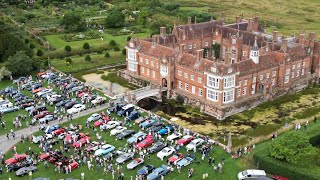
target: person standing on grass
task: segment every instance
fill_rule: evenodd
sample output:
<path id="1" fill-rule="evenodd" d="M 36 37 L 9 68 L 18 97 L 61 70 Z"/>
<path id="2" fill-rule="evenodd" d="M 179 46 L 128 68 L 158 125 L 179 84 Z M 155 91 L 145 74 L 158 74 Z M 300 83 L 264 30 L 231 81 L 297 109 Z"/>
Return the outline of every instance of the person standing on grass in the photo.
<path id="1" fill-rule="evenodd" d="M 7 139 L 10 140 L 9 133 L 7 133 Z"/>

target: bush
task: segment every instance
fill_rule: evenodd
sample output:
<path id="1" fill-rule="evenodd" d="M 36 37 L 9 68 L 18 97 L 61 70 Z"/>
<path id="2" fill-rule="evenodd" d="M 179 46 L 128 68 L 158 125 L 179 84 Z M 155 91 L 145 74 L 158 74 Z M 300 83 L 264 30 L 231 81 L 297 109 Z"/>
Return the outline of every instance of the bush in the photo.
<path id="1" fill-rule="evenodd" d="M 116 51 L 120 51 L 120 49 L 117 45 L 116 47 L 114 47 L 115 52 Z"/>
<path id="2" fill-rule="evenodd" d="M 90 47 L 89 42 L 88 44 L 87 42 L 83 44 L 83 49 L 90 49 Z"/>
<path id="3" fill-rule="evenodd" d="M 116 46 L 116 42 L 113 40 L 112 39 L 109 43 L 110 46 Z"/>
<path id="4" fill-rule="evenodd" d="M 123 55 L 126 55 L 126 49 L 123 49 L 122 52 Z"/>
<path id="5" fill-rule="evenodd" d="M 184 104 L 184 97 L 180 95 L 178 95 L 176 99 L 179 104 Z"/>
<path id="6" fill-rule="evenodd" d="M 86 55 L 85 57 L 85 61 L 91 61 L 91 59 L 90 55 Z"/>
<path id="7" fill-rule="evenodd" d="M 106 59 L 110 57 L 109 53 L 107 53 L 109 52 L 105 53 L 105 57 Z"/>
<path id="8" fill-rule="evenodd" d="M 67 45 L 66 45 L 64 49 L 66 52 L 71 52 L 72 50 L 71 46 Z"/>
<path id="9" fill-rule="evenodd" d="M 29 49 L 34 49 L 36 47 L 32 42 L 29 47 L 31 48 Z"/>
<path id="10" fill-rule="evenodd" d="M 37 52 L 37 56 L 40 56 L 38 57 L 43 56 L 43 51 L 40 49 L 38 49 Z"/>
<path id="11" fill-rule="evenodd" d="M 98 74 L 104 74 L 104 71 L 100 70 L 99 70 L 95 73 Z"/>
<path id="12" fill-rule="evenodd" d="M 29 39 L 25 39 L 25 44 L 28 44 L 30 42 Z"/>
<path id="13" fill-rule="evenodd" d="M 131 40 L 131 36 L 128 36 L 127 39 L 127 41 L 130 41 Z"/>
<path id="14" fill-rule="evenodd" d="M 72 64 L 72 59 L 70 58 L 66 58 L 66 63 Z"/>

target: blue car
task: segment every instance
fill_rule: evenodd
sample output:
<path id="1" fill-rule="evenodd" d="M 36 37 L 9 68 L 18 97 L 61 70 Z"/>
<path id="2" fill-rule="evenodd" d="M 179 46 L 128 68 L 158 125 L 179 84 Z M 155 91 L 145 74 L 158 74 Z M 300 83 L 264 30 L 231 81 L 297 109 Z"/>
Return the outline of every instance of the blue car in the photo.
<path id="1" fill-rule="evenodd" d="M 188 156 L 180 160 L 175 164 L 180 167 L 181 167 L 181 168 L 186 166 L 192 163 L 192 162 L 195 160 L 191 157 Z"/>
<path id="2" fill-rule="evenodd" d="M 174 129 L 173 126 L 169 125 L 165 127 L 158 131 L 158 132 L 160 135 L 164 135 L 169 133 L 170 132 L 168 131 L 173 132 Z"/>
<path id="3" fill-rule="evenodd" d="M 139 132 L 135 134 L 134 135 L 126 141 L 128 142 L 126 143 L 131 144 L 135 142 L 138 142 L 139 138 L 142 140 L 145 139 L 146 135 L 147 137 L 147 134 L 143 132 Z"/>
<path id="4" fill-rule="evenodd" d="M 155 168 L 153 165 L 148 165 L 150 164 L 147 165 L 143 167 L 137 171 L 137 175 L 141 176 L 145 176 L 152 172 Z"/>
<path id="5" fill-rule="evenodd" d="M 150 119 L 152 120 L 147 120 L 140 124 L 140 128 L 147 128 L 152 126 L 152 125 L 156 123 L 156 120 Z"/>
<path id="6" fill-rule="evenodd" d="M 160 179 L 161 177 L 166 175 L 169 174 L 170 171 L 168 170 L 167 166 L 163 165 L 161 165 L 161 166 L 155 169 L 152 173 L 147 176 L 147 180 L 153 180 Z"/>
<path id="7" fill-rule="evenodd" d="M 136 111 L 132 111 L 128 117 L 126 118 L 130 121 L 134 120 L 138 118 L 139 118 L 140 114 Z"/>
<path id="8" fill-rule="evenodd" d="M 107 145 L 104 145 L 99 149 L 95 151 L 94 155 L 97 156 L 104 155 L 109 153 L 115 150 L 115 147 L 109 144 L 105 144 Z"/>
<path id="9" fill-rule="evenodd" d="M 49 134 L 54 131 L 60 128 L 60 126 L 58 125 L 54 125 L 52 126 L 48 126 L 45 130 L 44 132 L 47 134 Z"/>

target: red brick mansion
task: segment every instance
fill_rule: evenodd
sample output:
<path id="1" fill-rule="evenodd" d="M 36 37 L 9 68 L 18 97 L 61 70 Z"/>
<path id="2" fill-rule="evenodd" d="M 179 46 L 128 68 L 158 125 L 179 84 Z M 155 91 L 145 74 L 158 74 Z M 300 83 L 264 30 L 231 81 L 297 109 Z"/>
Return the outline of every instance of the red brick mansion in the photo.
<path id="1" fill-rule="evenodd" d="M 202 23 L 192 23 L 190 17 L 186 25 L 174 25 L 173 31 L 168 33 L 165 27 L 160 27 L 160 34 L 148 39 L 133 39 L 126 45 L 127 53 L 127 72 L 131 77 L 145 80 L 158 86 L 167 87 L 167 94 L 169 98 L 174 98 L 181 94 L 185 99 L 185 103 L 199 107 L 204 112 L 221 119 L 259 104 L 265 101 L 292 91 L 298 91 L 307 86 L 311 80 L 319 77 L 319 67 L 320 43 L 316 42 L 315 33 L 302 34 L 298 36 L 286 37 L 281 36 L 276 31 L 271 34 L 265 33 L 265 26 L 258 25 L 258 16 L 247 20 L 237 17 L 234 24 L 225 24 L 223 15 L 219 20 L 212 20 Z"/>

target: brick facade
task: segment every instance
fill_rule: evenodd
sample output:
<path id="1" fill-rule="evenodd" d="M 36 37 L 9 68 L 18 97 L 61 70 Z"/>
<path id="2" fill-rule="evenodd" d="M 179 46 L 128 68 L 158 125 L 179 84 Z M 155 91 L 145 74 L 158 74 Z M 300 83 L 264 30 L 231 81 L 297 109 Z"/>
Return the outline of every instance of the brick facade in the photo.
<path id="1" fill-rule="evenodd" d="M 320 44 L 316 42 L 314 33 L 310 33 L 308 40 L 303 33 L 298 37 L 280 37 L 278 31 L 268 35 L 258 23 L 258 16 L 248 20 L 237 17 L 235 24 L 225 24 L 222 17 L 219 21 L 212 20 L 208 22 L 174 26 L 173 30 L 168 35 L 165 27 L 161 27 L 160 34 L 148 39 L 138 39 L 132 38 L 126 47 L 127 51 L 127 70 L 132 76 L 145 79 L 159 86 L 164 86 L 168 88 L 168 97 L 173 98 L 179 94 L 185 97 L 187 103 L 199 106 L 201 110 L 218 118 L 222 119 L 231 114 L 239 111 L 238 104 L 250 99 L 252 105 L 256 104 L 252 99 L 257 97 L 265 99 L 272 97 L 279 90 L 289 89 L 298 83 L 305 82 L 313 77 L 319 77 Z M 220 45 L 220 53 L 213 49 L 216 44 Z M 215 59 L 215 53 L 219 53 L 219 58 Z"/>

